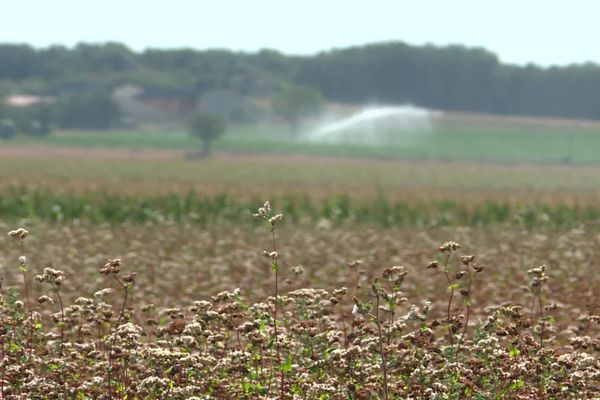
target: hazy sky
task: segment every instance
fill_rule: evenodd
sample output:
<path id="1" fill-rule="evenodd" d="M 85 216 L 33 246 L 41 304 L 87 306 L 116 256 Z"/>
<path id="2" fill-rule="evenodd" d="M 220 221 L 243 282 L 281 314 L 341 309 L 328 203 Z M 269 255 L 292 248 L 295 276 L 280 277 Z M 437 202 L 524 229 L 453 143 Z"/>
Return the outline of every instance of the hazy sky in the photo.
<path id="1" fill-rule="evenodd" d="M 600 22 L 600 0 L 374 0 L 104 0 L 100 1 L 68 0 L 0 0 L 0 42 L 28 43 L 38 47 L 59 44 L 71 46 L 79 41 L 91 42 L 120 41 L 137 50 L 152 47 L 228 48 L 236 50 L 253 51 L 263 48 L 277 49 L 285 53 L 308 54 L 329 49 L 380 41 L 399 40 L 414 44 L 459 44 L 484 47 L 498 54 L 502 61 L 521 64 L 533 62 L 543 65 L 578 63 L 589 61 L 600 62 Z"/>

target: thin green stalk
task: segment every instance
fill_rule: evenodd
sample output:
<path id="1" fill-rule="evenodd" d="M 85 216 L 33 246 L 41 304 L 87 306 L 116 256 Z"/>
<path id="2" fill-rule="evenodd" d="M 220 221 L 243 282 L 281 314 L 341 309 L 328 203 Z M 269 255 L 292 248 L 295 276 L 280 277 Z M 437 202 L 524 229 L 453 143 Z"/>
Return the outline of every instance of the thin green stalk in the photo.
<path id="1" fill-rule="evenodd" d="M 277 325 L 278 308 L 279 302 L 278 294 L 279 268 L 278 259 L 276 256 L 273 260 L 273 268 L 275 272 L 275 299 L 274 318 L 273 322 L 274 326 L 274 337 L 276 349 L 277 362 L 280 373 L 280 399 L 284 400 L 285 394 L 285 378 L 281 363 L 281 357 Z M 276 242 L 275 227 L 273 227 L 271 231 L 272 231 L 272 238 L 273 252 L 277 253 L 276 246 Z"/>
<path id="2" fill-rule="evenodd" d="M 545 319 L 543 308 L 541 297 L 541 293 L 538 293 L 538 302 L 540 313 L 541 322 L 540 341 L 540 349 L 543 349 L 544 332 L 545 324 L 544 317 Z"/>
<path id="3" fill-rule="evenodd" d="M 61 357 L 63 353 L 64 339 L 64 329 L 65 321 L 64 323 L 65 318 L 64 307 L 63 303 L 62 298 L 58 289 L 58 287 L 55 291 L 57 296 L 59 300 L 61 311 L 61 320 L 60 324 L 61 338 L 59 353 Z"/>
<path id="4" fill-rule="evenodd" d="M 447 319 L 449 326 L 449 337 L 450 345 L 453 346 L 453 324 L 451 318 L 451 307 L 454 295 L 455 290 L 454 285 L 451 280 L 448 273 L 447 267 L 450 256 L 450 252 L 446 257 L 443 269 L 443 271 L 449 285 L 449 289 L 451 290 L 450 296 L 447 307 Z"/>
<path id="5" fill-rule="evenodd" d="M 110 344 L 108 351 L 109 351 L 108 356 L 108 390 L 109 398 L 113 400 L 112 383 L 111 384 L 112 377 L 112 365 L 113 367 L 112 353 L 115 341 L 116 341 L 116 336 L 113 332 L 113 337 Z M 117 282 L 125 291 L 124 300 L 122 304 L 120 312 L 119 317 L 116 323 L 115 327 L 117 330 L 123 318 L 126 306 L 128 299 L 128 292 L 129 286 L 122 283 L 117 277 L 113 275 L 114 278 Z"/>

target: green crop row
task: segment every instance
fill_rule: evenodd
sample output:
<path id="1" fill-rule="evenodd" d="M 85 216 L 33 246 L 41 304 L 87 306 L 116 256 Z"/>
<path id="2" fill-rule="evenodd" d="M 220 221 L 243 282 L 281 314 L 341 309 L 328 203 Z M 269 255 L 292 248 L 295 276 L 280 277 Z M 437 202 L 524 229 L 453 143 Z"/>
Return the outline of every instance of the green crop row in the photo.
<path id="1" fill-rule="evenodd" d="M 301 197 L 285 196 L 271 200 L 277 208 L 284 212 L 287 219 L 297 223 L 304 221 L 321 222 L 326 225 L 347 223 L 370 224 L 382 227 L 483 226 L 507 224 L 529 228 L 543 227 L 570 228 L 583 224 L 596 225 L 600 218 L 600 208 L 576 206 L 563 204 L 539 204 L 517 205 L 504 202 L 487 201 L 474 204 L 466 204 L 452 200 L 402 201 L 389 201 L 383 197 L 372 201 L 354 200 L 346 196 L 337 196 L 322 201 Z M 206 196 L 193 192 L 182 195 L 173 194 L 150 196 L 132 196 L 92 192 L 81 194 L 54 194 L 48 191 L 20 189 L 13 189 L 0 195 L 0 217 L 6 220 L 35 219 L 54 221 L 84 220 L 93 223 L 109 223 L 116 224 L 125 222 L 140 223 L 151 221 L 178 221 L 195 222 L 201 225 L 212 223 L 242 223 L 250 220 L 251 213 L 264 199 L 239 200 L 228 195 Z"/>

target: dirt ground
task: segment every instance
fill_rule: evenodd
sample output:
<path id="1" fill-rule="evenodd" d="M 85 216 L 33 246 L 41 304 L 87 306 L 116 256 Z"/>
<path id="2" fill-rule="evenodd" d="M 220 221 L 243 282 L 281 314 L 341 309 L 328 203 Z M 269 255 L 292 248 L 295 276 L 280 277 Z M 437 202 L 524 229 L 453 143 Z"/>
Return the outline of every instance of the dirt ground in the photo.
<path id="1" fill-rule="evenodd" d="M 183 151 L 146 149 L 142 150 L 128 149 L 113 149 L 93 147 L 94 148 L 66 147 L 35 145 L 22 146 L 16 145 L 7 145 L 3 144 L 0 148 L 0 157 L 5 158 L 51 158 L 92 159 L 120 159 L 143 160 L 161 160 L 178 158 L 182 158 L 185 154 Z"/>

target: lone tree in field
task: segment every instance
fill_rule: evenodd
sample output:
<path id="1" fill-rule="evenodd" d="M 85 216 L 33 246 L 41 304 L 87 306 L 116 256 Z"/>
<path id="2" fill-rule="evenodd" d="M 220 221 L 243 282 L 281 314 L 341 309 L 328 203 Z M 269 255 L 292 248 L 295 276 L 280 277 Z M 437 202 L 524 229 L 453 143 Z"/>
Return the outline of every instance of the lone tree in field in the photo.
<path id="1" fill-rule="evenodd" d="M 272 98 L 272 105 L 274 113 L 286 121 L 289 126 L 291 135 L 293 139 L 297 138 L 302 121 L 307 118 L 313 116 L 318 115 L 323 106 L 323 100 L 320 93 L 312 88 L 301 86 L 287 86 L 281 91 L 275 94 Z"/>
<path id="2" fill-rule="evenodd" d="M 192 115 L 189 125 L 189 130 L 192 135 L 202 139 L 202 155 L 206 156 L 210 154 L 212 141 L 221 136 L 226 131 L 226 123 L 220 118 L 212 114 L 203 112 L 197 112 Z"/>

